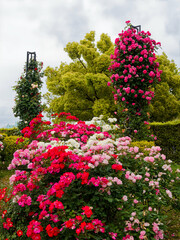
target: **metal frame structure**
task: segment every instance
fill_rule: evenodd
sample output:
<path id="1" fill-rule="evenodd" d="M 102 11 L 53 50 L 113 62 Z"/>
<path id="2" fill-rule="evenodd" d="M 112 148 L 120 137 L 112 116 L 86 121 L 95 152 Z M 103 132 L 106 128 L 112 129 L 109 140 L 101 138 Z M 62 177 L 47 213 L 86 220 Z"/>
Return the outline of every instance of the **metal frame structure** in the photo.
<path id="1" fill-rule="evenodd" d="M 136 32 L 140 32 L 141 30 L 141 25 L 134 26 L 132 25 L 130 26 L 138 31 Z"/>
<path id="2" fill-rule="evenodd" d="M 29 52 L 28 50 L 27 54 L 27 58 L 26 67 L 26 73 L 27 75 L 29 64 L 29 60 L 33 60 L 36 61 L 36 52 Z"/>

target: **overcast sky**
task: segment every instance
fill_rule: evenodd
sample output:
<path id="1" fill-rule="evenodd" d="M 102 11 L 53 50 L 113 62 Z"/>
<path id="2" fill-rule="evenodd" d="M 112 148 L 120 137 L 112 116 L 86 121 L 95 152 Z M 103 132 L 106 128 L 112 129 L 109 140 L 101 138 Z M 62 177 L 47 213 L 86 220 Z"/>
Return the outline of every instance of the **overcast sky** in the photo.
<path id="1" fill-rule="evenodd" d="M 48 66 L 54 67 L 59 66 L 61 62 L 69 62 L 68 56 L 63 50 L 68 42 L 77 41 L 81 40 L 87 32 L 94 30 L 98 40 L 101 33 L 107 33 L 113 42 L 118 35 L 125 27 L 125 21 L 130 20 L 133 25 L 141 25 L 143 31 L 150 31 L 153 39 L 162 43 L 162 49 L 159 53 L 163 51 L 167 54 L 170 60 L 173 59 L 180 68 L 180 0 L 33 0 L 0 0 L 0 127 L 4 127 L 8 124 L 13 124 L 18 121 L 13 115 L 12 108 L 14 104 L 15 91 L 12 88 L 22 73 L 26 58 L 27 51 L 36 52 L 37 60 L 44 62 L 44 69 Z M 43 94 L 46 91 L 45 78 L 44 80 Z"/>

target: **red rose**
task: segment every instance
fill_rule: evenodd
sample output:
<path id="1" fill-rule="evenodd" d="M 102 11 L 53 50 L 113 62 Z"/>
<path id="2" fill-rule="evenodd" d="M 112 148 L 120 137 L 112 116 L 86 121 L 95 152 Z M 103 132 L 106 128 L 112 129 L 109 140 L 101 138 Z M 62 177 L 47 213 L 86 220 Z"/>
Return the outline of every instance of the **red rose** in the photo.
<path id="1" fill-rule="evenodd" d="M 22 236 L 23 235 L 23 231 L 22 230 L 18 230 L 17 233 L 18 237 Z"/>

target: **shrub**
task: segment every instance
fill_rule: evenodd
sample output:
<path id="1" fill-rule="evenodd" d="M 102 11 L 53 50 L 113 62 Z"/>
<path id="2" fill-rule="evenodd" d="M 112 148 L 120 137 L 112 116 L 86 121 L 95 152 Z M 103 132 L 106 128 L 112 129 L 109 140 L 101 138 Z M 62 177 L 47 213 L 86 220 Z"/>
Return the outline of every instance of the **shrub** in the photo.
<path id="1" fill-rule="evenodd" d="M 148 141 L 132 141 L 130 145 L 130 146 L 134 147 L 138 147 L 140 152 L 146 153 L 147 151 L 144 149 L 151 148 L 156 145 L 155 144 L 155 143 L 151 141 L 150 142 Z"/>
<path id="2" fill-rule="evenodd" d="M 180 162 L 180 120 L 173 120 L 175 121 L 171 121 L 164 123 L 158 122 L 154 122 L 150 124 L 151 127 L 154 133 L 157 137 L 156 145 L 157 145 L 161 146 L 162 150 L 162 151 L 167 157 L 168 158 L 179 164 Z"/>
<path id="3" fill-rule="evenodd" d="M 0 128 L 0 133 L 4 133 L 8 135 L 9 136 L 16 136 L 20 135 L 20 130 L 18 128 L 14 127 L 12 128 Z"/>
<path id="4" fill-rule="evenodd" d="M 28 140 L 27 140 L 24 142 L 18 142 L 17 144 L 17 140 L 21 137 L 17 136 L 8 136 L 4 134 L 3 135 L 5 136 L 3 140 L 4 150 L 2 154 L 2 160 L 4 163 L 4 168 L 8 168 L 7 167 L 11 161 L 12 161 L 14 152 L 18 149 L 21 148 L 28 143 Z"/>
<path id="5" fill-rule="evenodd" d="M 136 239 L 164 239 L 164 216 L 160 210 L 162 205 L 178 204 L 178 199 L 172 187 L 177 180 L 176 175 L 171 168 L 171 161 L 166 159 L 165 155 L 160 153 L 160 147 L 154 146 L 147 148 L 148 153 L 147 157 L 136 147 L 130 146 L 131 141 L 130 137 L 112 138 L 108 131 L 102 131 L 102 127 L 92 124 L 88 125 L 81 121 L 73 124 L 62 122 L 53 125 L 50 129 L 38 131 L 38 126 L 43 124 L 39 116 L 24 133 L 34 138 L 26 149 L 19 149 L 14 153 L 14 157 L 8 169 L 16 169 L 15 174 L 10 177 L 10 182 L 12 186 L 12 195 L 6 195 L 6 189 L 2 189 L 0 193 L 0 199 L 6 202 L 6 208 L 3 213 L 0 225 L 0 230 L 3 238 L 14 239 L 21 236 L 21 239 L 73 239 L 89 239 L 106 240 L 115 239 L 119 240 Z M 17 170 L 22 166 L 27 167 L 26 171 Z"/>

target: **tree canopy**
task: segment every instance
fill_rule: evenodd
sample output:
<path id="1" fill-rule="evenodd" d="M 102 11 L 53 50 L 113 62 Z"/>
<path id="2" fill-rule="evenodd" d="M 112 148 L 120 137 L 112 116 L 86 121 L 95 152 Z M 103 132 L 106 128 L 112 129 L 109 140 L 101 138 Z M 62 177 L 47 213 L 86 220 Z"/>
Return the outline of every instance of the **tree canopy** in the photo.
<path id="1" fill-rule="evenodd" d="M 177 118 L 180 114 L 180 72 L 179 72 L 177 67 L 173 60 L 171 61 L 170 61 L 165 53 L 161 54 L 163 55 L 157 56 L 157 60 L 159 63 L 159 67 L 162 71 L 161 78 L 161 82 L 160 84 L 156 86 L 155 92 L 155 96 L 151 105 L 150 108 L 151 121 L 165 122 Z"/>
<path id="2" fill-rule="evenodd" d="M 49 115 L 55 112 L 69 112 L 74 115 L 83 120 L 91 119 L 94 116 L 104 115 L 113 116 L 116 106 L 115 106 L 111 87 L 107 86 L 110 74 L 108 70 L 111 61 L 110 56 L 114 49 L 114 46 L 110 38 L 107 34 L 102 34 L 99 41 L 95 44 L 95 32 L 91 31 L 85 35 L 84 39 L 79 42 L 72 42 L 67 44 L 65 50 L 68 54 L 72 62 L 68 64 L 66 63 L 61 63 L 59 68 L 46 67 L 45 74 L 47 77 L 47 88 L 49 92 L 45 95 L 49 106 L 46 109 Z"/>
<path id="3" fill-rule="evenodd" d="M 48 92 L 45 97 L 47 101 L 47 105 L 45 110 L 49 116 L 53 113 L 65 112 L 69 112 L 74 115 L 83 120 L 91 119 L 94 116 L 104 115 L 112 116 L 117 109 L 117 104 L 115 106 L 112 91 L 114 90 L 112 86 L 107 86 L 107 84 L 110 79 L 111 74 L 108 69 L 111 62 L 110 55 L 114 53 L 114 49 L 115 47 L 110 38 L 107 34 L 101 33 L 100 40 L 95 43 L 95 32 L 91 31 L 85 35 L 84 39 L 79 42 L 69 42 L 64 50 L 66 51 L 71 60 L 70 64 L 61 62 L 60 66 L 55 68 L 47 67 L 45 71 L 45 75 L 47 78 L 47 86 Z M 180 115 L 180 75 L 177 67 L 174 61 L 170 61 L 164 52 L 161 56 L 156 56 L 159 63 L 159 69 L 163 71 L 161 75 L 161 81 L 157 86 L 155 90 L 155 96 L 149 110 L 150 109 L 151 121 L 160 121 L 165 122 L 173 119 Z"/>

